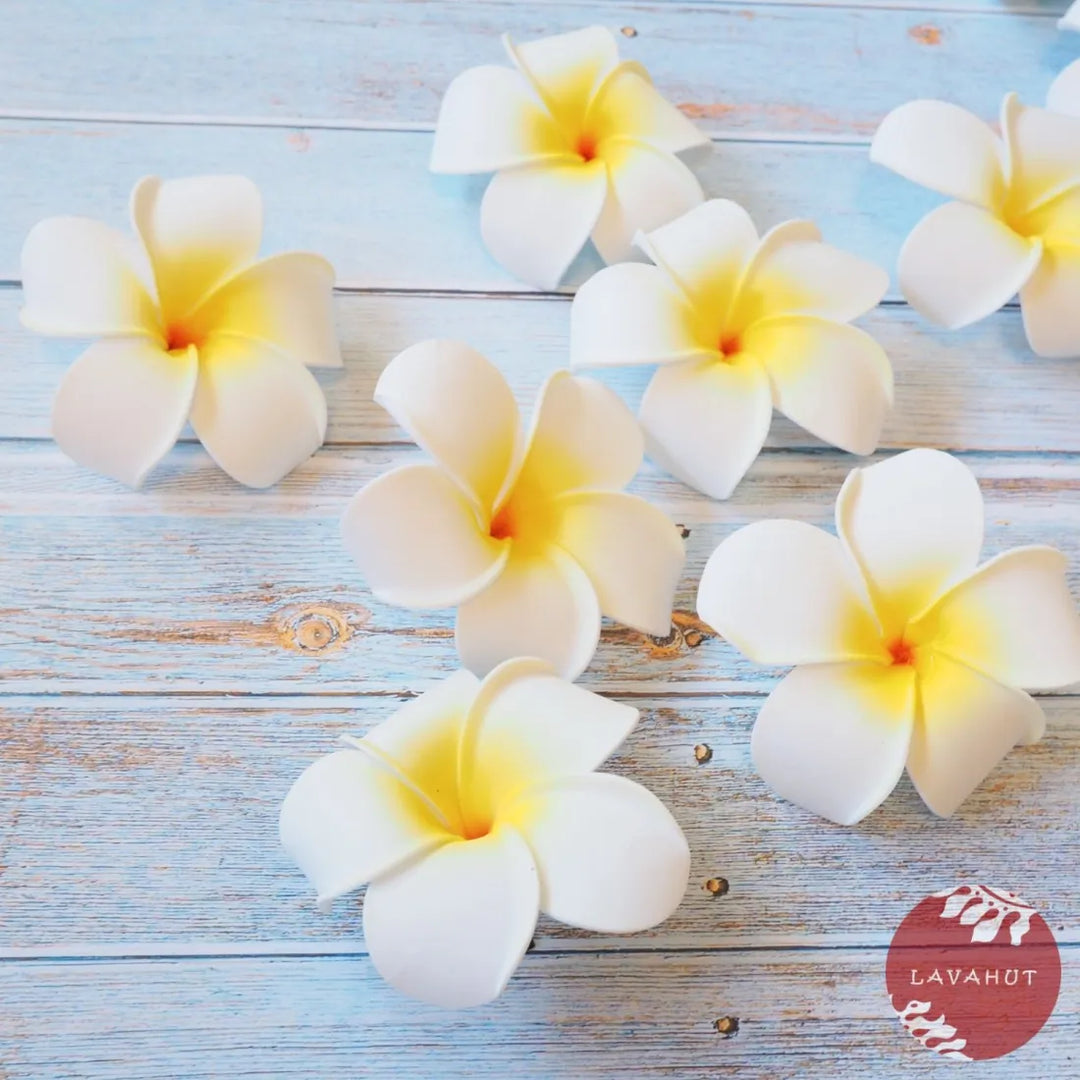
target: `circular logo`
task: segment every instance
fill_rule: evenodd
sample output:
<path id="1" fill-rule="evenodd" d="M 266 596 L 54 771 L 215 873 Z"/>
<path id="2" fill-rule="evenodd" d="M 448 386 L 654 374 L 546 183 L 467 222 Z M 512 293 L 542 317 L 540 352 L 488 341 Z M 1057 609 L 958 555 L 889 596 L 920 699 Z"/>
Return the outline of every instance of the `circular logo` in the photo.
<path id="1" fill-rule="evenodd" d="M 980 885 L 963 885 L 930 895 L 919 903 L 901 923 L 890 944 L 886 967 L 887 988 L 893 1008 L 905 1029 L 919 1042 L 942 1057 L 957 1060 L 982 1060 L 1000 1057 L 1025 1044 L 1041 1030 L 1056 1005 L 1061 979 L 1060 953 L 1049 927 L 1036 910 L 1011 891 Z"/>

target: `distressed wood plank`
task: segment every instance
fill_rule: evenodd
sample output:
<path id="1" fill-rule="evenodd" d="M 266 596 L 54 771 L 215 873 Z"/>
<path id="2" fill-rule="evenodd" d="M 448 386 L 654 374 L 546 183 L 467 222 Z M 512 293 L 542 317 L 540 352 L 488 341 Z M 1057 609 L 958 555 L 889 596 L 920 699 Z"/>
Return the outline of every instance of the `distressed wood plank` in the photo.
<path id="1" fill-rule="evenodd" d="M 0 956 L 152 952 L 292 949 L 363 951 L 358 903 L 342 899 L 327 916 L 317 913 L 306 881 L 277 844 L 277 816 L 285 791 L 308 763 L 334 748 L 339 734 L 362 734 L 399 707 L 394 697 L 229 700 L 211 697 L 55 698 L 0 698 L 0 808 L 0 895 Z M 1047 697 L 1048 733 L 1042 743 L 1012 752 L 949 822 L 932 817 L 906 780 L 878 812 L 853 829 L 833 826 L 775 798 L 754 773 L 748 741 L 761 698 L 735 697 L 628 699 L 642 710 L 642 721 L 607 766 L 644 784 L 666 802 L 687 833 L 694 860 L 686 898 L 672 918 L 656 931 L 607 939 L 542 920 L 536 948 L 621 949 L 886 945 L 903 915 L 926 893 L 968 879 L 1010 887 L 1043 910 L 1060 942 L 1080 942 L 1080 914 L 1074 905 L 1080 838 L 1074 826 L 1080 782 L 1080 701 Z M 728 879 L 728 895 L 714 898 L 703 885 L 714 876 Z M 692 749 L 702 743 L 712 748 L 711 761 L 698 765 Z M 430 673 L 417 671 L 411 686 L 421 691 Z"/>
<path id="2" fill-rule="evenodd" d="M 380 982 L 366 961 L 330 958 L 1 964 L 0 984 L 7 1007 L 0 1023 L 0 1050 L 7 1080 L 104 1080 L 121 1074 L 134 1080 L 235 1076 L 288 1077 L 452 1078 L 657 1077 L 703 1080 L 736 1075 L 742 1080 L 863 1079 L 868 1076 L 939 1075 L 944 1064 L 903 1032 L 888 1006 L 881 951 L 827 952 L 528 956 L 499 1002 L 467 1013 L 444 1013 L 408 1002 Z M 1078 981 L 1065 978 L 1057 1010 L 1037 1038 L 1006 1058 L 978 1064 L 978 1076 L 992 1080 L 1036 1073 L 1047 1080 L 1072 1080 L 1080 1042 Z M 712 1025 L 721 1015 L 739 1018 L 738 1035 L 724 1040 Z"/>
<path id="3" fill-rule="evenodd" d="M 1002 89 L 1013 88 L 1030 100 L 1041 100 L 1051 79 L 1074 56 L 1074 48 L 1055 28 L 1058 2 L 1036 15 L 1028 12 L 895 10 L 891 5 L 849 6 L 605 3 L 495 4 L 481 0 L 457 0 L 452 4 L 310 0 L 234 0 L 200 8 L 196 28 L 185 5 L 154 5 L 152 11 L 126 0 L 100 0 L 90 8 L 76 0 L 10 0 L 5 6 L 5 63 L 0 66 L 0 103 L 14 110 L 55 115 L 98 113 L 159 116 L 334 119 L 359 124 L 433 124 L 441 95 L 452 76 L 470 65 L 504 60 L 498 37 L 505 30 L 524 40 L 595 23 L 637 31 L 619 38 L 624 57 L 644 61 L 663 92 L 711 131 L 866 137 L 887 109 L 910 97 L 950 97 L 984 115 L 994 116 Z"/>
<path id="4" fill-rule="evenodd" d="M 960 333 L 938 332 L 907 307 L 886 306 L 860 322 L 889 352 L 896 374 L 896 404 L 883 433 L 883 448 L 931 446 L 952 450 L 1080 451 L 1080 365 L 1074 360 L 1042 360 L 1027 353 L 1019 310 L 1010 309 Z M 533 400 L 548 373 L 568 363 L 569 304 L 564 301 L 540 302 L 534 299 L 405 295 L 340 294 L 338 322 L 346 359 L 344 371 L 318 373 L 326 389 L 329 408 L 328 442 L 334 446 L 408 441 L 371 395 L 384 365 L 409 344 L 431 337 L 466 339 L 500 366 L 521 401 Z M 60 378 L 83 344 L 52 341 L 23 330 L 17 320 L 20 293 L 0 289 L 0 366 L 5 390 L 0 402 L 0 437 L 49 438 L 51 401 Z M 597 373 L 636 409 L 652 369 L 628 368 Z M 778 416 L 767 445 L 788 448 L 820 448 L 822 444 L 795 425 Z"/>
<path id="5" fill-rule="evenodd" d="M 76 467 L 49 444 L 0 443 L 0 664 L 6 689 L 29 692 L 190 689 L 244 692 L 394 691 L 411 688 L 418 671 L 434 676 L 455 666 L 451 613 L 410 614 L 372 599 L 340 542 L 338 520 L 350 495 L 386 469 L 421 457 L 414 448 L 326 449 L 269 492 L 245 491 L 233 483 L 195 445 L 177 447 L 143 492 L 134 493 Z M 833 451 L 807 453 L 775 451 L 763 455 L 729 503 L 716 503 L 646 467 L 633 487 L 689 529 L 687 565 L 676 598 L 676 629 L 664 642 L 618 627 L 607 628 L 587 679 L 594 685 L 644 692 L 703 691 L 770 687 L 774 674 L 742 661 L 727 644 L 711 639 L 692 614 L 697 582 L 708 554 L 733 528 L 763 517 L 795 517 L 831 527 L 835 493 L 858 459 Z M 1072 558 L 1072 585 L 1080 591 L 1080 463 L 1076 459 L 971 456 L 987 500 L 987 554 L 1025 543 L 1055 543 Z M 328 631 L 312 643 L 316 623 Z"/>

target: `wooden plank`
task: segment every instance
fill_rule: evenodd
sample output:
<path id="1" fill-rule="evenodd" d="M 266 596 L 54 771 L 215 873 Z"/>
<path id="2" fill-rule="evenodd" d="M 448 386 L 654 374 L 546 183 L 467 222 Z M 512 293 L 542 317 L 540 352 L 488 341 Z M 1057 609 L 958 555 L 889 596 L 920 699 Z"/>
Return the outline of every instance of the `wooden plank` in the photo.
<path id="1" fill-rule="evenodd" d="M 737 1075 L 742 1080 L 863 1080 L 868 1076 L 939 1075 L 944 1064 L 904 1033 L 889 1006 L 881 951 L 528 956 L 503 996 L 489 1007 L 451 1014 L 411 1003 L 380 982 L 366 960 L 331 958 L 0 964 L 0 990 L 7 1006 L 0 1022 L 0 1052 L 7 1080 L 110 1080 L 119 1075 L 136 1080 L 219 1078 L 225 1076 L 292 1077 L 439 1078 L 666 1077 L 695 1080 Z M 1056 1012 L 1037 1038 L 1004 1059 L 978 1063 L 979 1078 L 998 1080 L 1034 1073 L 1048 1080 L 1072 1080 L 1080 1042 L 1078 981 L 1065 978 Z M 719 1017 L 738 1018 L 738 1034 L 724 1039 L 713 1026 Z"/>
<path id="2" fill-rule="evenodd" d="M 316 912 L 310 887 L 277 843 L 277 819 L 281 801 L 295 777 L 342 734 L 362 734 L 398 708 L 394 697 L 247 699 L 154 696 L 143 698 L 0 698 L 0 957 L 287 950 L 354 952 L 362 949 L 358 903 L 342 899 L 327 916 Z M 642 721 L 607 767 L 645 785 L 666 802 L 686 832 L 693 855 L 690 883 L 681 908 L 659 929 L 628 937 L 603 938 L 543 920 L 536 937 L 538 949 L 884 946 L 907 911 L 928 892 L 973 878 L 1013 889 L 1043 910 L 1060 942 L 1080 942 L 1080 915 L 1075 906 L 1080 839 L 1074 826 L 1080 779 L 1080 703 L 1074 698 L 1045 698 L 1049 733 L 1039 745 L 1012 752 L 950 821 L 932 818 L 906 779 L 882 808 L 853 830 L 833 826 L 775 798 L 756 775 L 749 754 L 749 735 L 760 697 L 628 699 L 642 709 Z M 716 898 L 703 885 L 709 878 L 726 878 L 730 891 Z M 692 749 L 701 743 L 712 749 L 712 759 L 699 765 Z M 421 690 L 431 672 L 418 671 L 411 685 Z"/>
<path id="3" fill-rule="evenodd" d="M 392 447 L 324 451 L 269 492 L 239 490 L 196 446 L 177 447 L 144 492 L 134 493 L 72 465 L 50 444 L 0 444 L 0 666 L 6 690 L 30 692 L 196 689 L 226 692 L 395 691 L 412 689 L 418 671 L 433 677 L 456 666 L 450 613 L 411 613 L 379 604 L 369 595 L 339 539 L 338 520 L 348 498 L 375 475 L 421 455 L 413 449 Z M 762 456 L 730 502 L 716 503 L 646 467 L 634 486 L 688 529 L 688 562 L 677 594 L 674 635 L 663 642 L 622 628 L 608 628 L 587 679 L 595 685 L 651 693 L 675 689 L 706 691 L 770 687 L 774 674 L 739 659 L 726 643 L 713 640 L 693 614 L 696 585 L 706 559 L 719 541 L 738 525 L 764 517 L 794 517 L 829 526 L 838 487 L 857 459 L 834 451 L 806 454 L 775 451 Z M 974 456 L 970 459 L 987 499 L 987 554 L 1025 543 L 1053 543 L 1073 560 L 1072 582 L 1080 593 L 1080 462 L 1071 459 Z"/>
<path id="4" fill-rule="evenodd" d="M 441 4 L 331 0 L 234 0 L 202 9 L 196 27 L 184 5 L 155 5 L 151 13 L 127 0 L 102 0 L 89 9 L 77 0 L 14 0 L 5 5 L 5 63 L 0 66 L 0 103 L 17 114 L 264 118 L 288 122 L 301 118 L 362 124 L 433 125 L 441 95 L 453 75 L 470 66 L 504 59 L 498 38 L 506 30 L 522 41 L 602 21 L 618 31 L 624 56 L 645 62 L 663 92 L 712 132 L 867 137 L 886 110 L 912 96 L 950 97 L 984 115 L 994 116 L 1002 90 L 1014 89 L 1030 100 L 1041 100 L 1053 75 L 1073 58 L 1074 47 L 1055 27 L 1059 1 L 1035 15 L 1028 11 L 898 10 L 885 3 L 857 6 L 654 3 L 633 2 L 517 4 L 464 0 Z"/>
<path id="5" fill-rule="evenodd" d="M 906 306 L 882 307 L 860 322 L 889 352 L 896 375 L 896 404 L 884 431 L 882 447 L 932 446 L 951 450 L 1080 451 L 1080 383 L 1075 360 L 1040 360 L 1027 353 L 1019 311 L 1012 308 L 960 333 L 939 333 Z M 338 323 L 347 361 L 343 371 L 318 373 L 326 389 L 330 413 L 328 443 L 335 445 L 407 442 L 405 435 L 372 399 L 375 382 L 386 363 L 409 344 L 431 337 L 466 339 L 501 367 L 522 403 L 533 400 L 547 375 L 568 363 L 569 303 L 518 298 L 448 297 L 417 295 L 340 294 Z M 57 384 L 83 343 L 55 342 L 25 331 L 18 323 L 19 292 L 0 289 L 0 366 L 5 390 L 0 403 L 0 437 L 49 438 L 51 402 Z M 599 372 L 635 409 L 653 371 L 646 367 Z M 767 445 L 786 448 L 820 448 L 822 443 L 778 416 Z"/>

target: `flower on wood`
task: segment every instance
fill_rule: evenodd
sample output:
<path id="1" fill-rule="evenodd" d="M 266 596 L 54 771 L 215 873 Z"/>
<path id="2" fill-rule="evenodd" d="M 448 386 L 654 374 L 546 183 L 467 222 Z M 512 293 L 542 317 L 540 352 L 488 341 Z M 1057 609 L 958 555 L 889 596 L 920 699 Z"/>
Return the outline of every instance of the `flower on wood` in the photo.
<path id="1" fill-rule="evenodd" d="M 642 434 L 632 414 L 615 394 L 597 382 L 558 371 L 544 385 L 530 428 L 523 430 L 514 397 L 499 371 L 479 353 L 458 341 L 433 340 L 410 347 L 388 364 L 377 385 L 374 397 L 436 461 L 401 466 L 375 479 L 354 497 L 343 519 L 344 540 L 379 600 L 410 608 L 457 608 L 456 644 L 465 666 L 482 676 L 504 660 L 521 655 L 542 656 L 570 679 L 587 667 L 598 643 L 601 614 L 655 636 L 669 633 L 674 590 L 685 558 L 682 539 L 671 519 L 643 499 L 620 490 L 637 474 L 643 455 Z"/>
<path id="2" fill-rule="evenodd" d="M 290 252 L 258 261 L 262 229 L 262 198 L 252 181 L 238 176 L 210 176 L 163 181 L 151 176 L 137 182 L 129 203 L 135 238 L 92 219 L 56 216 L 37 223 L 28 235 L 22 251 L 23 324 L 48 335 L 99 339 L 76 359 L 59 387 L 53 407 L 53 433 L 62 450 L 81 464 L 136 488 L 171 448 L 188 421 L 213 459 L 235 480 L 253 487 L 269 487 L 307 458 L 323 443 L 327 420 L 324 393 L 306 366 L 341 366 L 332 308 L 333 269 L 322 257 Z"/>
<path id="3" fill-rule="evenodd" d="M 1002 102 L 1000 135 L 976 116 L 953 104 L 928 100 L 911 101 L 890 113 L 875 132 L 870 158 L 911 180 L 952 198 L 920 220 L 903 245 L 899 258 L 899 281 L 906 299 L 928 319 L 951 330 L 967 326 L 993 313 L 1019 292 L 1028 343 L 1037 354 L 1050 357 L 1080 356 L 1080 304 L 1075 303 L 1080 287 L 1080 118 L 1022 105 L 1013 93 Z"/>
<path id="4" fill-rule="evenodd" d="M 676 153 L 709 144 L 708 138 L 657 92 L 641 64 L 619 60 L 615 39 L 607 29 L 598 26 L 518 45 L 503 37 L 514 68 L 486 65 L 466 70 L 449 85 L 441 105 L 430 166 L 435 173 L 461 174 L 494 172 L 481 206 L 481 232 L 492 256 L 517 277 L 542 288 L 554 288 L 589 238 L 607 263 L 628 258 L 634 234 L 674 218 L 704 198 L 699 182 Z"/>
<path id="5" fill-rule="evenodd" d="M 722 542 L 708 561 L 698 593 L 698 612 L 747 657 L 764 664 L 798 665 L 779 684 L 761 710 L 752 735 L 752 757 L 761 776 L 778 794 L 841 825 L 859 822 L 889 795 L 905 768 L 926 805 L 937 815 L 950 816 L 1014 745 L 1037 742 L 1045 728 L 1039 703 L 1022 690 L 1049 690 L 1080 681 L 1080 620 L 1066 584 L 1066 558 L 1052 547 L 1019 547 L 978 565 L 983 536 L 983 502 L 970 469 L 946 453 L 919 448 L 851 473 L 842 488 L 835 508 L 838 537 L 791 519 L 762 521 L 739 530 Z"/>
<path id="6" fill-rule="evenodd" d="M 539 911 L 564 923 L 601 933 L 631 933 L 657 925 L 677 909 L 687 886 L 690 858 L 687 842 L 667 808 L 646 789 L 620 776 L 594 772 L 634 728 L 639 712 L 560 680 L 549 666 L 535 659 L 515 659 L 495 669 L 483 682 L 461 670 L 360 739 L 345 738 L 348 747 L 317 760 L 295 781 L 283 804 L 280 822 L 281 842 L 315 887 L 321 907 L 369 882 L 362 910 L 365 941 L 376 970 L 399 991 L 432 1004 L 458 1008 L 489 1002 L 501 992 L 530 944 Z"/>
<path id="7" fill-rule="evenodd" d="M 727 499 L 759 453 L 768 432 L 775 407 L 817 437 L 851 452 L 865 455 L 874 451 L 893 396 L 892 370 L 884 351 L 868 333 L 846 324 L 878 304 L 889 283 L 882 269 L 824 243 L 812 222 L 790 220 L 760 238 L 748 214 L 734 202 L 713 199 L 637 241 L 655 265 L 633 263 L 602 269 L 580 288 L 572 305 L 571 358 L 573 366 L 660 364 L 643 397 L 640 414 L 650 456 L 667 471 L 713 498 Z"/>

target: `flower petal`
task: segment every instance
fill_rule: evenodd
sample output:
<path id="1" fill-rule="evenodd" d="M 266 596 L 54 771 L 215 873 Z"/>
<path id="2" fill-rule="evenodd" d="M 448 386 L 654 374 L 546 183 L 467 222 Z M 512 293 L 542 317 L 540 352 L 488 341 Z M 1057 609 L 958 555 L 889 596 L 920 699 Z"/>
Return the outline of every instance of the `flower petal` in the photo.
<path id="1" fill-rule="evenodd" d="M 664 636 L 670 632 L 673 600 L 685 558 L 684 545 L 676 526 L 666 514 L 640 497 L 619 492 L 581 492 L 564 496 L 559 500 L 560 522 L 556 542 L 573 556 L 586 572 L 596 591 L 602 613 L 620 623 L 651 635 Z"/>
<path id="2" fill-rule="evenodd" d="M 634 238 L 639 231 L 648 232 L 678 217 L 702 202 L 704 195 L 697 177 L 683 161 L 669 153 L 630 139 L 617 139 L 603 145 L 602 157 L 607 169 L 610 191 L 590 236 L 601 256 L 608 264 L 632 258 Z"/>
<path id="3" fill-rule="evenodd" d="M 465 70 L 450 83 L 442 100 L 436 128 L 430 166 L 433 173 L 460 174 L 491 172 L 534 161 L 538 158 L 569 153 L 554 120 L 537 102 L 529 84 L 520 72 L 499 66 L 485 65 Z"/>
<path id="4" fill-rule="evenodd" d="M 644 450 L 642 432 L 632 412 L 612 390 L 592 378 L 561 371 L 552 374 L 543 387 L 535 410 L 517 485 L 553 494 L 582 489 L 621 489 L 631 481 L 641 466 Z"/>
<path id="5" fill-rule="evenodd" d="M 992 214 L 979 208 L 955 202 L 938 207 L 921 220 L 908 236 L 899 254 L 898 273 L 901 290 L 908 302 L 930 321 L 954 331 L 971 324 L 998 310 L 1026 284 L 1042 257 L 1042 242 L 1020 237 Z"/>
<path id="6" fill-rule="evenodd" d="M 984 207 L 996 206 L 1004 190 L 1003 153 L 1001 142 L 988 125 L 968 111 L 954 104 L 931 100 L 915 100 L 900 106 L 888 114 L 878 127 L 871 144 L 870 159 L 914 182 L 953 198 Z"/>
<path id="7" fill-rule="evenodd" d="M 727 362 L 717 359 L 686 361 L 658 368 L 649 384 L 641 402 L 640 419 L 645 432 L 647 453 L 658 466 L 698 490 L 716 499 L 727 499 L 759 453 L 772 420 L 772 399 L 767 375 L 759 363 L 743 354 L 738 360 Z"/>
<path id="8" fill-rule="evenodd" d="M 326 755 L 309 766 L 293 784 L 281 808 L 279 829 L 282 844 L 317 891 L 319 906 L 325 909 L 333 900 L 448 840 L 449 835 L 439 824 L 423 801 L 373 756 L 351 748 Z"/>
<path id="9" fill-rule="evenodd" d="M 373 593 L 383 602 L 415 609 L 437 609 L 457 606 L 488 586 L 504 569 L 511 550 L 506 542 L 493 539 L 479 524 L 476 509 L 447 472 L 435 465 L 417 464 L 392 469 L 367 485 L 351 499 L 342 520 L 343 539 Z"/>
<path id="10" fill-rule="evenodd" d="M 462 791 L 467 793 L 469 813 L 487 820 L 500 819 L 512 798 L 523 790 L 562 778 L 592 773 L 617 749 L 637 723 L 639 710 L 596 695 L 559 677 L 547 662 L 530 658 L 516 658 L 499 665 L 485 678 L 471 709 L 461 752 Z"/>
<path id="11" fill-rule="evenodd" d="M 1009 205 L 1014 210 L 1029 209 L 1080 183 L 1080 118 L 1020 104 L 1015 94 L 1009 94 L 1003 103 L 1001 122 L 1010 156 L 1010 178 Z"/>
<path id="12" fill-rule="evenodd" d="M 1080 306 L 1076 301 L 1080 293 L 1080 248 L 1062 245 L 1055 245 L 1046 249 L 1038 266 L 1020 292 L 1024 326 L 1030 346 L 1038 355 L 1048 357 L 1080 357 Z"/>
<path id="13" fill-rule="evenodd" d="M 966 464 L 938 450 L 914 449 L 850 473 L 839 494 L 836 509 L 837 531 L 861 570 L 886 635 L 901 631 L 908 620 L 919 616 L 946 588 L 968 576 L 976 567 L 983 538 L 983 502 L 977 481 Z"/>
<path id="14" fill-rule="evenodd" d="M 660 268 L 637 263 L 626 263 L 605 268 L 594 275 L 578 289 L 571 308 L 570 353 L 573 367 L 586 366 L 663 363 L 682 359 L 715 357 L 715 350 L 704 349 L 697 338 L 695 315 L 683 295 Z"/>
<path id="15" fill-rule="evenodd" d="M 415 441 L 444 467 L 484 511 L 490 511 L 514 461 L 519 431 L 519 413 L 513 394 L 499 370 L 479 352 L 460 342 L 430 339 L 407 348 L 387 365 L 377 383 L 373 397 Z"/>
<path id="16" fill-rule="evenodd" d="M 839 824 L 851 826 L 864 818 L 889 796 L 905 768 L 916 705 L 915 674 L 911 666 L 889 666 L 873 663 L 818 664 L 794 669 L 775 689 L 762 708 L 752 733 L 751 748 L 754 765 L 765 782 L 780 796 Z"/>
<path id="17" fill-rule="evenodd" d="M 507 34 L 503 39 L 505 48 L 517 68 L 529 81 L 559 123 L 572 127 L 583 120 L 590 100 L 601 79 L 618 64 L 618 48 L 612 33 L 604 26 L 594 26 L 566 33 L 550 36 L 519 45 L 512 42 Z"/>
<path id="18" fill-rule="evenodd" d="M 312 367 L 340 368 L 342 361 L 335 325 L 333 296 L 334 268 L 319 256 L 303 253 L 286 253 L 263 260 L 241 271 L 214 290 L 185 322 L 185 329 L 197 339 L 216 332 L 228 334 L 271 347 L 301 364 Z"/>
<path id="19" fill-rule="evenodd" d="M 21 256 L 21 272 L 24 302 L 20 317 L 27 328 L 50 335 L 84 337 L 103 335 L 141 334 L 160 338 L 161 328 L 155 303 L 143 279 L 149 268 L 140 266 L 136 248 L 124 235 L 99 222 L 79 217 L 54 217 L 38 222 L 26 237 Z"/>
<path id="20" fill-rule="evenodd" d="M 919 674 L 920 711 L 911 740 L 908 772 L 923 801 L 936 815 L 950 816 L 1013 746 L 1041 739 L 1045 721 L 1038 703 L 1021 691 L 1004 686 L 944 656 L 936 654 L 928 670 Z"/>
<path id="21" fill-rule="evenodd" d="M 1071 63 L 1061 71 L 1052 83 L 1047 95 L 1047 106 L 1050 110 L 1068 115 L 1080 116 L 1080 59 Z M 1073 20 L 1073 24 L 1068 25 L 1070 29 L 1080 29 L 1080 12 L 1074 11 L 1075 4 L 1058 25 L 1065 25 L 1067 18 Z"/>
<path id="22" fill-rule="evenodd" d="M 1066 582 L 1067 558 L 1054 548 L 1039 546 L 1013 549 L 989 561 L 947 593 L 921 620 L 934 648 L 1006 685 L 1033 690 L 1054 690 L 1080 681 L 1080 618 Z M 912 632 L 922 634 L 917 624 Z"/>
<path id="23" fill-rule="evenodd" d="M 170 355 L 149 337 L 101 340 L 82 353 L 68 370 L 58 390 L 52 410 L 52 434 L 65 454 L 89 468 L 135 488 L 174 445 L 188 418 L 196 383 L 199 363 L 194 349 Z"/>
<path id="24" fill-rule="evenodd" d="M 607 198 L 607 179 L 603 163 L 596 158 L 590 162 L 554 162 L 529 165 L 497 173 L 488 185 L 481 204 L 481 231 L 484 242 L 494 259 L 521 280 L 543 289 L 555 288 L 592 233 Z"/>
<path id="25" fill-rule="evenodd" d="M 140 179 L 132 193 L 130 209 L 133 225 L 145 245 L 154 270 L 160 302 L 166 325 L 190 313 L 213 288 L 257 258 L 262 232 L 262 199 L 256 184 L 243 176 L 204 176 L 163 181 L 154 175 Z"/>
<path id="26" fill-rule="evenodd" d="M 487 588 L 457 608 L 456 645 L 463 664 L 478 675 L 485 675 L 505 660 L 520 656 L 538 657 L 549 662 L 565 679 L 576 679 L 589 664 L 598 644 L 601 617 L 596 592 L 584 571 L 569 556 L 555 548 L 543 554 L 513 550 L 503 573 Z"/>
<path id="27" fill-rule="evenodd" d="M 549 916 L 567 924 L 600 933 L 634 933 L 655 926 L 673 914 L 687 890 L 691 854 L 681 829 L 664 804 L 646 789 L 618 775 L 594 774 L 557 780 L 528 791 L 516 809 L 515 819 L 532 851 L 541 878 L 540 907 Z"/>
<path id="28" fill-rule="evenodd" d="M 363 913 L 364 935 L 373 964 L 384 979 L 401 992 L 421 1001 L 449 1008 L 465 1008 L 489 1002 L 501 993 L 527 949 L 535 927 L 539 902 L 538 875 L 528 846 L 515 830 L 503 827 L 479 839 L 449 843 L 398 872 L 380 878 L 367 889 Z"/>
<path id="29" fill-rule="evenodd" d="M 856 576 L 837 538 L 804 522 L 776 519 L 756 522 L 729 535 L 710 556 L 698 587 L 697 613 L 748 657 L 763 664 L 805 664 L 885 656 L 879 635 Z"/>
<path id="30" fill-rule="evenodd" d="M 199 375 L 190 417 L 193 429 L 217 464 L 238 482 L 256 488 L 270 487 L 313 454 L 324 441 L 327 419 L 326 404 L 321 387 L 307 368 L 267 346 L 226 335 L 215 335 L 199 349 Z"/>
<path id="31" fill-rule="evenodd" d="M 642 68 L 635 63 L 623 63 L 608 72 L 595 94 L 585 120 L 585 129 L 596 133 L 601 142 L 605 137 L 632 138 L 667 153 L 679 153 L 695 147 L 711 145 L 712 140 L 657 91 Z"/>
<path id="32" fill-rule="evenodd" d="M 871 336 L 858 328 L 810 316 L 781 316 L 755 323 L 742 337 L 743 348 L 763 362 L 770 379 L 776 408 L 815 436 L 854 454 L 870 454 L 876 449 L 893 397 L 892 369 L 884 350 Z"/>

